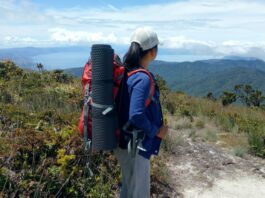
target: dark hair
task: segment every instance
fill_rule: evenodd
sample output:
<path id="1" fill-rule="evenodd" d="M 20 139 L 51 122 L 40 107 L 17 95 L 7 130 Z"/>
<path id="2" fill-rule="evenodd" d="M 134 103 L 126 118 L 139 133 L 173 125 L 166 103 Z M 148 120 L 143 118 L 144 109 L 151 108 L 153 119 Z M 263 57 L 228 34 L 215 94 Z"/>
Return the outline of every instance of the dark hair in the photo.
<path id="1" fill-rule="evenodd" d="M 128 51 L 125 55 L 123 59 L 124 60 L 124 64 L 127 70 L 130 71 L 136 69 L 140 67 L 140 62 L 141 58 L 142 58 L 150 51 L 155 48 L 157 48 L 157 45 L 150 49 L 146 50 L 143 51 L 139 44 L 135 42 L 132 42 L 130 47 Z"/>

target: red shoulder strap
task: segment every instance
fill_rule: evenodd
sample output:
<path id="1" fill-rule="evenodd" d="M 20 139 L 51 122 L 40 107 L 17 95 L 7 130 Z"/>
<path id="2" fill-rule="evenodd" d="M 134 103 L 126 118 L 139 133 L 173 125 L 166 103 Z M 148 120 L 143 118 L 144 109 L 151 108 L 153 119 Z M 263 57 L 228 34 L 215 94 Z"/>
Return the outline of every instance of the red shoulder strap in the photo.
<path id="1" fill-rule="evenodd" d="M 127 76 L 128 74 L 128 78 L 129 77 L 138 72 L 142 72 L 146 73 L 149 77 L 151 82 L 150 85 L 150 89 L 149 96 L 147 100 L 145 105 L 146 107 L 149 106 L 153 99 L 155 92 L 155 81 L 153 77 L 149 71 L 145 69 L 140 68 L 135 70 L 134 70 L 130 72 L 128 72 Z"/>

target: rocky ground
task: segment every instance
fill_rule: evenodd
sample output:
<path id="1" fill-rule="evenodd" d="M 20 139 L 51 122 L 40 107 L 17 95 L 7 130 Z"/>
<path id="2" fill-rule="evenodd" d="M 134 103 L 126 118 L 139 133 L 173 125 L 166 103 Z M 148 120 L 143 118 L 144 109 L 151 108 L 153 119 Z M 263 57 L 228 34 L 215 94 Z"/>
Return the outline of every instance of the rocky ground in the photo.
<path id="1" fill-rule="evenodd" d="M 195 137 L 188 131 L 191 129 L 171 129 L 169 135 L 172 140 L 180 142 L 171 145 L 170 152 L 166 157 L 166 162 L 167 168 L 171 177 L 171 185 L 172 190 L 171 195 L 161 197 L 208 198 L 257 198 L 265 198 L 265 160 L 246 153 L 242 156 L 238 157 L 227 148 L 220 146 L 221 145 L 219 141 L 211 142 L 204 139 L 199 136 Z M 198 129 L 196 133 L 200 133 Z"/>

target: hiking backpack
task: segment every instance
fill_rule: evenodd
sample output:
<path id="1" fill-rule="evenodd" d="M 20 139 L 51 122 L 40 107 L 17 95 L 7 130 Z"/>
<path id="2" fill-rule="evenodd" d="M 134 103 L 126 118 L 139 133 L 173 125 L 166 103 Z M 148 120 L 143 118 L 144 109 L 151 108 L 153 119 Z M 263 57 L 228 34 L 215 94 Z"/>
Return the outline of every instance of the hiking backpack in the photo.
<path id="1" fill-rule="evenodd" d="M 96 119 L 92 119 L 92 107 L 101 108 L 102 105 L 101 114 L 107 119 L 107 113 L 113 110 L 116 116 L 119 112 L 117 107 L 119 104 L 118 94 L 122 101 L 122 95 L 121 91 L 122 83 L 126 83 L 125 80 L 134 74 L 138 72 L 142 72 L 146 73 L 149 77 L 151 82 L 150 85 L 150 93 L 145 105 L 146 107 L 149 106 L 153 98 L 155 91 L 155 81 L 149 71 L 145 69 L 139 68 L 128 72 L 122 64 L 118 55 L 113 53 L 112 68 L 113 66 L 113 77 L 112 81 L 113 81 L 114 110 L 103 104 L 94 104 L 93 99 L 93 95 L 96 93 L 92 93 L 92 89 L 93 83 L 91 82 L 97 82 L 97 78 L 92 80 L 93 61 L 91 59 L 85 64 L 82 77 L 82 84 L 83 88 L 84 102 L 80 119 L 79 124 L 79 129 L 80 135 L 84 138 L 85 144 L 85 149 L 100 150 L 110 150 L 115 149 L 115 146 L 107 147 L 94 147 L 93 134 L 98 132 L 92 130 L 94 122 L 100 122 Z M 123 130 L 119 128 L 119 124 L 114 125 L 110 126 L 116 128 L 108 131 L 115 130 L 115 137 L 117 141 L 116 147 L 120 142 L 120 137 Z M 98 138 L 97 136 L 97 142 L 102 142 Z M 119 109 L 124 107 L 121 106 Z M 98 91 L 97 89 L 93 91 Z"/>

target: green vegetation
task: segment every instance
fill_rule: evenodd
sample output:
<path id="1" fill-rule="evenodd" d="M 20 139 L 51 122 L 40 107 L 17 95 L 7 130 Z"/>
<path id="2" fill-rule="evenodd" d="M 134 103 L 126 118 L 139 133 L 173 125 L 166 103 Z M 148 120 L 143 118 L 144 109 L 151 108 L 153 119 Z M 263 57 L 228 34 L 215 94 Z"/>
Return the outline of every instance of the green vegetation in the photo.
<path id="1" fill-rule="evenodd" d="M 241 84 L 246 84 L 251 85 L 253 89 L 257 89 L 265 93 L 265 62 L 261 60 L 235 60 L 217 59 L 215 60 L 206 60 L 191 62 L 174 62 L 154 61 L 150 66 L 150 70 L 155 74 L 159 74 L 167 83 L 170 88 L 175 91 L 179 91 L 184 92 L 192 96 L 198 96 L 203 97 L 207 95 L 210 91 L 214 97 L 221 97 L 224 91 L 233 91 L 233 86 Z M 67 69 L 64 71 L 78 77 L 81 77 L 83 70 L 82 66 L 81 68 L 73 68 Z"/>
<path id="2" fill-rule="evenodd" d="M 93 154 L 90 158 L 89 170 L 86 165 L 87 161 L 87 155 L 84 151 L 83 146 L 83 141 L 78 134 L 77 125 L 81 110 L 82 98 L 83 98 L 79 80 L 68 75 L 59 70 L 51 72 L 41 70 L 41 72 L 28 72 L 21 69 L 12 62 L 0 62 L 0 85 L 1 87 L 0 110 L 0 182 L 1 196 L 8 197 L 49 197 L 53 196 L 62 197 L 113 197 L 118 188 L 120 173 L 118 168 L 116 159 L 109 153 Z M 90 170 L 94 173 L 93 177 Z"/>
<path id="3" fill-rule="evenodd" d="M 215 97 L 220 97 L 224 91 L 231 91 L 235 85 L 242 84 L 249 84 L 254 88 L 260 90 L 265 94 L 265 62 L 261 60 L 230 60 L 219 59 L 215 60 L 210 60 L 190 62 L 182 62 L 178 63 L 174 62 L 168 62 L 158 61 L 154 62 L 150 68 L 150 70 L 156 74 L 158 74 L 164 78 L 172 90 L 183 91 L 189 95 L 194 96 L 205 96 L 208 92 L 212 92 Z"/>
<path id="4" fill-rule="evenodd" d="M 222 102 L 223 106 L 226 106 L 235 102 L 236 100 L 236 96 L 235 94 L 230 92 L 224 91 L 223 94 L 222 98 Z"/>
<path id="5" fill-rule="evenodd" d="M 77 126 L 81 112 L 83 96 L 80 80 L 64 73 L 61 69 L 49 72 L 44 70 L 41 64 L 37 64 L 38 72 L 22 70 L 11 61 L 0 62 L 0 172 L 0 197 L 89 197 L 93 198 L 100 197 L 102 198 L 117 197 L 119 186 L 121 182 L 121 175 L 118 163 L 113 154 L 109 152 L 99 153 L 94 153 L 89 157 L 84 150 L 83 139 L 79 136 L 79 132 Z M 152 192 L 163 192 L 164 187 L 160 187 L 164 178 L 162 175 L 152 175 Z M 161 158 L 156 158 L 154 166 L 158 162 L 162 167 L 164 162 Z"/>
<path id="6" fill-rule="evenodd" d="M 43 65 L 38 65 L 39 71 L 35 72 L 22 70 L 11 61 L 0 62 L 0 183 L 1 197 L 111 197 L 116 197 L 121 180 L 121 175 L 117 161 L 112 153 L 93 153 L 90 157 L 84 152 L 82 139 L 79 135 L 77 126 L 82 106 L 83 97 L 80 80 L 69 75 L 60 70 L 50 72 L 43 70 Z M 252 105 L 248 106 L 223 105 L 221 100 L 216 100 L 210 93 L 208 98 L 198 98 L 187 95 L 181 92 L 174 92 L 170 90 L 166 83 L 161 77 L 157 76 L 161 94 L 161 99 L 166 120 L 168 122 L 168 116 L 183 120 L 174 124 L 173 129 L 189 131 L 189 136 L 194 140 L 197 136 L 196 130 L 203 130 L 209 120 L 219 126 L 222 133 L 211 131 L 205 132 L 204 139 L 214 142 L 218 139 L 229 141 L 235 146 L 234 153 L 239 156 L 243 156 L 247 152 L 265 158 L 265 110 L 261 107 Z M 160 193 L 170 187 L 165 187 L 170 177 L 165 168 L 164 152 L 170 153 L 175 145 L 181 146 L 185 141 L 177 134 L 172 134 L 163 142 L 161 155 L 152 160 L 152 193 Z M 239 140 L 248 146 L 243 148 Z M 201 120 L 195 119 L 195 117 L 208 118 Z M 245 134 L 246 138 L 241 138 L 241 134 Z"/>
<path id="7" fill-rule="evenodd" d="M 224 91 L 222 97 L 221 95 L 222 103 L 225 107 L 226 106 L 235 102 L 238 100 L 242 101 L 241 102 L 241 104 L 243 104 L 249 107 L 252 106 L 261 107 L 265 108 L 265 97 L 263 94 L 262 96 L 262 91 L 253 89 L 251 85 L 245 85 L 239 84 L 241 85 L 235 85 L 234 88 L 234 92 Z M 211 92 L 209 92 L 206 97 L 207 98 L 213 100 L 213 101 L 216 100 L 213 96 Z"/>
<path id="8" fill-rule="evenodd" d="M 240 100 L 245 104 L 248 106 L 253 106 L 260 107 L 263 103 L 265 100 L 265 96 L 262 95 L 262 91 L 253 89 L 251 85 L 245 85 L 239 84 L 241 85 L 237 85 L 234 87 L 235 93 Z"/>
<path id="9" fill-rule="evenodd" d="M 178 117 L 184 117 L 188 118 L 192 121 L 192 117 L 206 117 L 220 127 L 221 132 L 234 133 L 242 134 L 242 133 L 246 134 L 249 146 L 249 152 L 255 155 L 265 158 L 265 112 L 264 108 L 260 107 L 252 106 L 251 107 L 235 105 L 223 106 L 222 100 L 212 101 L 214 100 L 208 99 L 199 98 L 188 96 L 183 93 L 177 93 L 171 92 L 168 96 L 168 102 L 172 103 L 169 110 L 168 108 L 165 112 L 174 112 L 173 116 Z M 217 137 L 212 131 L 208 131 L 205 137 L 211 141 L 215 141 Z M 197 128 L 203 127 L 203 123 L 199 123 L 195 123 Z M 182 124 L 181 127 L 180 128 L 178 124 L 174 129 L 183 129 Z M 184 126 L 188 126 L 188 123 L 184 123 Z M 174 109 L 170 108 L 174 107 Z"/>

